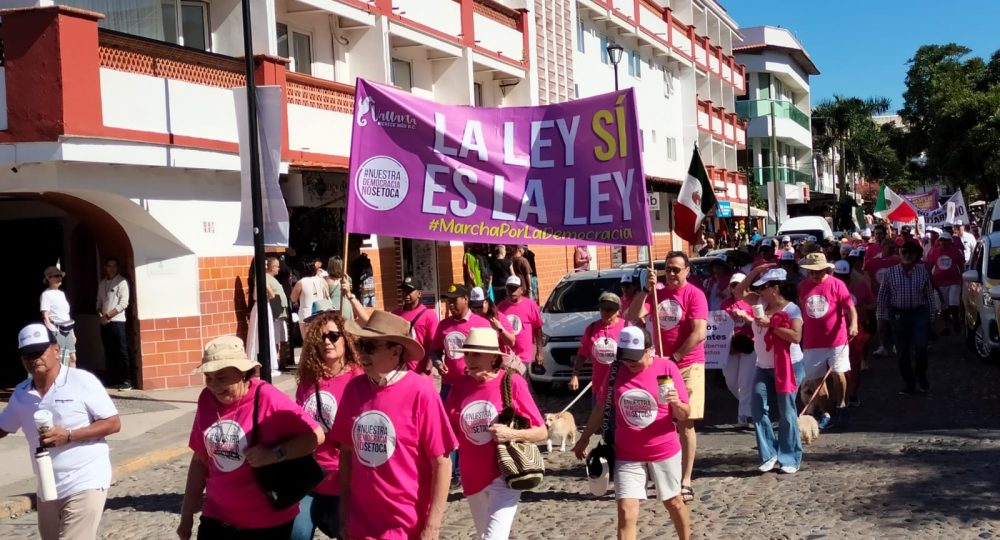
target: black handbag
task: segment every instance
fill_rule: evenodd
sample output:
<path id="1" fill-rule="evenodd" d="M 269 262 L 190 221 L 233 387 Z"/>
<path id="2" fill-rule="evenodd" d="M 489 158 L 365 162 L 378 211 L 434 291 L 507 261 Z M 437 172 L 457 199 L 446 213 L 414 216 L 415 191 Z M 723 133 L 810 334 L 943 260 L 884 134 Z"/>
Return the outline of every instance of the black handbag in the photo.
<path id="1" fill-rule="evenodd" d="M 614 385 L 620 360 L 616 360 L 612 364 L 608 380 L 608 388 L 605 401 L 601 428 L 602 432 L 602 439 L 589 454 L 586 460 L 589 464 L 592 460 L 596 462 L 598 458 L 603 458 L 608 462 L 609 475 L 609 479 L 613 481 L 615 465 L 615 444 L 614 440 L 615 432 L 615 419 L 613 398 L 614 394 Z"/>
<path id="2" fill-rule="evenodd" d="M 251 467 L 258 484 L 264 492 L 272 508 L 276 510 L 284 510 L 297 503 L 314 489 L 324 478 L 325 472 L 315 459 L 314 455 L 311 453 L 305 456 L 261 467 Z M 256 446 L 259 440 L 258 410 L 259 406 L 260 389 L 264 382 L 256 390 L 254 399 L 253 422 L 250 437 L 250 447 Z M 317 402 L 317 407 L 321 409 L 321 405 Z"/>
<path id="3" fill-rule="evenodd" d="M 731 349 L 736 352 L 742 354 L 749 354 L 754 352 L 754 339 L 744 334 L 734 334 L 731 340 Z"/>

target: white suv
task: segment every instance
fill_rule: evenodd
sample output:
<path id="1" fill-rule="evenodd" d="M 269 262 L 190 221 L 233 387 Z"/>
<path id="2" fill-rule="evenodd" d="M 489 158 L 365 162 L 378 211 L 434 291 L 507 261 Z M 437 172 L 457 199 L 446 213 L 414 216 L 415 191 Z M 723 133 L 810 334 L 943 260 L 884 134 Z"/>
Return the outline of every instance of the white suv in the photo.
<path id="1" fill-rule="evenodd" d="M 621 279 L 623 275 L 632 273 L 633 267 L 577 272 L 564 276 L 555 287 L 542 309 L 544 373 L 538 374 L 529 369 L 531 380 L 536 389 L 543 389 L 555 383 L 568 383 L 572 375 L 573 365 L 584 331 L 589 324 L 599 318 L 598 299 L 601 293 L 607 291 L 621 295 Z M 581 382 L 589 381 L 591 369 L 588 362 L 579 375 Z"/>

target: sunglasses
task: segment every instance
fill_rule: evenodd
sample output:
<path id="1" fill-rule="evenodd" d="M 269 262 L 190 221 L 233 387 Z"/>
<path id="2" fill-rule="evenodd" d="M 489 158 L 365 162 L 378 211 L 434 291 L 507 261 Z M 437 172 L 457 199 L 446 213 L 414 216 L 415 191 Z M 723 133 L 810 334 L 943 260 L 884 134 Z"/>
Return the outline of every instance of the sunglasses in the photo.
<path id="1" fill-rule="evenodd" d="M 666 267 L 664 272 L 674 275 L 678 275 L 686 269 L 687 268 L 670 267 Z"/>
<path id="2" fill-rule="evenodd" d="M 827 273 L 827 271 L 825 270 L 810 270 L 809 273 L 811 275 L 823 275 Z"/>
<path id="3" fill-rule="evenodd" d="M 331 344 L 335 343 L 340 340 L 343 335 L 341 332 L 336 331 L 332 331 L 326 333 L 321 336 L 324 340 L 328 340 Z"/>
<path id="4" fill-rule="evenodd" d="M 382 348 L 382 342 L 374 340 L 368 340 L 364 339 L 358 341 L 358 348 L 361 353 L 370 355 L 381 348 Z"/>

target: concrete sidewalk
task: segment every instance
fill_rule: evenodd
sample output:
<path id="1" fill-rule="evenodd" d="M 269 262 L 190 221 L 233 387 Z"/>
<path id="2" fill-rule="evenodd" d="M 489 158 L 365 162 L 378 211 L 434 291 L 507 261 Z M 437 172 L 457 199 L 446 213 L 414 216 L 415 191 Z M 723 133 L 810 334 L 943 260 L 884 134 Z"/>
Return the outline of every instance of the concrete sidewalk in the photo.
<path id="1" fill-rule="evenodd" d="M 189 452 L 187 446 L 198 397 L 204 386 L 190 388 L 152 391 L 108 391 L 121 416 L 122 430 L 109 438 L 114 483 L 145 468 L 174 459 Z M 29 452 L 23 432 L 19 432 L 0 439 L 0 518 L 11 517 L 33 510 L 36 482 L 32 467 L 33 452 Z M 275 373 L 273 381 L 276 386 L 290 395 L 294 395 L 295 379 L 293 374 Z"/>

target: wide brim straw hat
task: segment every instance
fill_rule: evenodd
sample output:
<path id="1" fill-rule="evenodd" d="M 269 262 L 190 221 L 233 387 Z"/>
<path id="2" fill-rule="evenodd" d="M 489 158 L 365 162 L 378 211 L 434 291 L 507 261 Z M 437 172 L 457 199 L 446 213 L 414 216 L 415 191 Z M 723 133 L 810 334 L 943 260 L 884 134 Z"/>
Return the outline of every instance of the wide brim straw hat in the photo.
<path id="1" fill-rule="evenodd" d="M 221 336 L 211 341 L 204 349 L 201 365 L 194 371 L 202 373 L 211 373 L 230 367 L 234 367 L 243 372 L 249 371 L 257 367 L 258 363 L 248 358 L 242 340 L 236 336 Z"/>
<path id="2" fill-rule="evenodd" d="M 471 328 L 466 340 L 461 348 L 456 349 L 457 352 L 470 353 L 501 354 L 497 333 L 491 328 Z"/>
<path id="3" fill-rule="evenodd" d="M 423 358 L 425 354 L 424 348 L 416 341 L 409 336 L 410 323 L 398 316 L 381 310 L 377 310 L 372 312 L 367 322 L 363 326 L 352 320 L 346 322 L 345 327 L 349 333 L 360 339 L 383 340 L 404 346 L 404 358 Z"/>
<path id="4" fill-rule="evenodd" d="M 834 264 L 828 262 L 825 255 L 822 253 L 817 252 L 806 255 L 801 261 L 799 265 L 807 270 L 816 271 L 828 270 L 833 268 Z"/>

